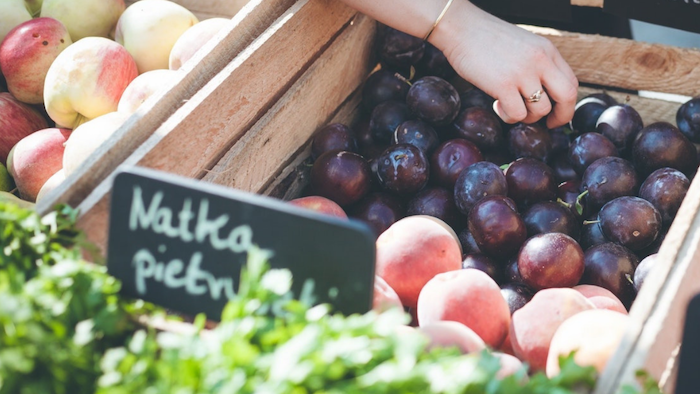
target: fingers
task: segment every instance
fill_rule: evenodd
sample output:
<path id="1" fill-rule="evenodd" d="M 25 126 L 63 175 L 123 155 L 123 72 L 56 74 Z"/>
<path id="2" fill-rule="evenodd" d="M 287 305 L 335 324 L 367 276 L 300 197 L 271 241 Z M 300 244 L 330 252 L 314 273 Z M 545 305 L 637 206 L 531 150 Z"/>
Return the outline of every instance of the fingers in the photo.
<path id="1" fill-rule="evenodd" d="M 543 117 L 549 114 L 552 109 L 552 105 L 546 91 L 539 84 L 539 80 L 535 83 L 528 83 L 526 89 L 520 90 L 527 109 L 528 115 L 521 121 L 529 124 L 536 122 Z M 536 98 L 537 93 L 539 93 L 539 99 Z"/>
<path id="2" fill-rule="evenodd" d="M 513 90 L 502 95 L 495 102 L 494 100 L 493 108 L 497 115 L 505 122 L 511 124 L 519 122 L 526 118 L 528 112 L 522 97 L 514 88 Z"/>
<path id="3" fill-rule="evenodd" d="M 577 94 L 578 82 L 573 83 L 570 76 L 560 71 L 558 67 L 554 67 L 553 72 L 546 73 L 542 81 L 552 101 L 554 102 L 553 109 L 547 118 L 547 126 L 550 128 L 561 126 L 569 122 L 573 117 Z"/>

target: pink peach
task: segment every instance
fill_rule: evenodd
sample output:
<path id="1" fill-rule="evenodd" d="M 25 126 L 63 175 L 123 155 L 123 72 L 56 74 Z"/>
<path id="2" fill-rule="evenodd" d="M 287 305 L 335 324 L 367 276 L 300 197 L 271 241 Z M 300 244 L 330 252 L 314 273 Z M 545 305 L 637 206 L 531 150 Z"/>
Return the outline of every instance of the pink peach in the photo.
<path id="1" fill-rule="evenodd" d="M 629 313 L 621 301 L 609 290 L 599 286 L 591 285 L 580 285 L 572 287 L 586 297 L 597 309 L 605 309 L 618 312 L 625 314 Z"/>

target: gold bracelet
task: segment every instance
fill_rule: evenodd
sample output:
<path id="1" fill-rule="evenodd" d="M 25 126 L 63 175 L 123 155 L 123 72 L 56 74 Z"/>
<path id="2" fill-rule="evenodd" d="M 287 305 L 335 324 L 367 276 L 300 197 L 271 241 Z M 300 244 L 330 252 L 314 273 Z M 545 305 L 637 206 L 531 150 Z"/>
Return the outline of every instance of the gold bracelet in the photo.
<path id="1" fill-rule="evenodd" d="M 448 0 L 448 1 L 444 8 L 434 23 L 429 31 L 425 36 L 423 40 L 426 42 L 434 30 L 446 13 L 451 4 L 452 4 L 453 0 Z"/>

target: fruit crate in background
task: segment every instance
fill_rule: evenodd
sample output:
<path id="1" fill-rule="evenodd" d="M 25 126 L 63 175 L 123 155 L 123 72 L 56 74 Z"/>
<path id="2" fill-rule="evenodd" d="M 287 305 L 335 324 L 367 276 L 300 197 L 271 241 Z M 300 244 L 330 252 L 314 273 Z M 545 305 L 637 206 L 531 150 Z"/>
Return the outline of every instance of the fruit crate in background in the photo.
<path id="1" fill-rule="evenodd" d="M 200 21 L 215 17 L 231 19 L 225 27 L 205 45 L 179 70 L 171 87 L 149 98 L 113 135 L 85 160 L 84 164 L 67 178 L 58 188 L 47 195 L 37 206 L 38 212 L 45 212 L 57 203 L 66 203 L 76 207 L 103 180 L 177 110 L 218 73 L 295 2 L 291 0 L 172 0 L 193 12 Z M 136 1 L 126 1 L 127 7 Z"/>
<path id="2" fill-rule="evenodd" d="M 337 0 L 299 0 L 212 77 L 182 105 L 172 109 L 169 116 L 121 165 L 147 167 L 248 191 L 288 199 L 298 197 L 308 181 L 310 143 L 313 133 L 323 125 L 333 122 L 353 123 L 358 118 L 362 83 L 375 65 L 372 47 L 376 22 L 350 9 Z M 632 324 L 599 381 L 597 393 L 616 393 L 621 385 L 635 381 L 635 371 L 643 367 L 665 385 L 666 392 L 673 393 L 675 352 L 680 341 L 685 308 L 690 297 L 700 290 L 700 214 L 700 177 L 696 177 L 678 214 L 661 247 L 659 263 L 647 279 L 630 312 Z M 680 104 L 615 92 L 619 90 L 647 90 L 691 96 L 700 96 L 700 51 L 636 42 L 628 40 L 527 27 L 551 40 L 570 64 L 581 82 L 601 88 L 581 87 L 579 97 L 604 89 L 620 102 L 628 101 L 642 116 L 646 125 L 658 121 L 675 122 L 675 114 Z M 104 249 L 106 245 L 110 191 L 114 174 L 110 174 L 76 204 L 81 212 L 78 224 Z M 584 1 L 588 6 L 598 2 Z"/>

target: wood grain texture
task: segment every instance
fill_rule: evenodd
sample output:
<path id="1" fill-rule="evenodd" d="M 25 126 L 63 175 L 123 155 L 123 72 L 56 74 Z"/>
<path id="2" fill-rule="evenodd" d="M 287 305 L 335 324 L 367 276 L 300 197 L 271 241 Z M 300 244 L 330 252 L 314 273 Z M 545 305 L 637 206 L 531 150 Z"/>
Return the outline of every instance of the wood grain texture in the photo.
<path id="1" fill-rule="evenodd" d="M 373 39 L 376 23 L 366 16 L 360 15 L 356 19 L 304 75 L 279 101 L 202 179 L 211 182 L 247 191 L 260 192 L 269 184 L 271 174 L 277 174 L 307 142 L 311 136 L 355 89 L 360 86 L 371 69 L 367 62 L 371 55 Z"/>
<path id="2" fill-rule="evenodd" d="M 599 7 L 602 8 L 604 4 L 603 5 L 604 1 L 602 0 L 571 0 L 571 4 L 575 6 Z"/>
<path id="3" fill-rule="evenodd" d="M 132 154 L 120 161 L 125 166 L 139 166 L 158 169 L 193 178 L 201 177 L 203 170 L 211 168 L 230 148 L 284 93 L 317 58 L 330 41 L 350 24 L 356 12 L 334 0 L 302 0 L 295 3 L 252 43 L 217 74 L 209 79 L 207 84 L 189 99 L 157 128 Z M 103 201 L 110 192 L 114 171 L 97 184 L 77 207 L 83 213 L 78 223 L 101 248 L 106 248 L 106 221 L 99 218 L 108 214 L 107 205 Z M 313 24 L 317 29 L 306 29 L 302 39 L 295 33 Z"/>
<path id="4" fill-rule="evenodd" d="M 552 29 L 529 26 L 520 26 L 548 38 L 556 46 L 564 58 L 570 65 L 581 82 L 634 90 L 645 90 L 691 96 L 700 95 L 700 66 L 700 50 L 680 48 L 656 44 L 651 44 L 616 38 L 564 32 Z"/>
<path id="5" fill-rule="evenodd" d="M 44 212 L 57 203 L 66 203 L 75 207 L 102 181 L 179 108 L 212 79 L 216 74 L 257 37 L 292 4 L 293 0 L 268 1 L 264 0 L 251 0 L 231 21 L 231 23 L 201 49 L 192 61 L 187 63 L 171 88 L 167 91 L 156 94 L 147 100 L 136 113 L 91 155 L 86 159 L 83 165 L 45 198 L 37 207 L 38 212 Z"/>

